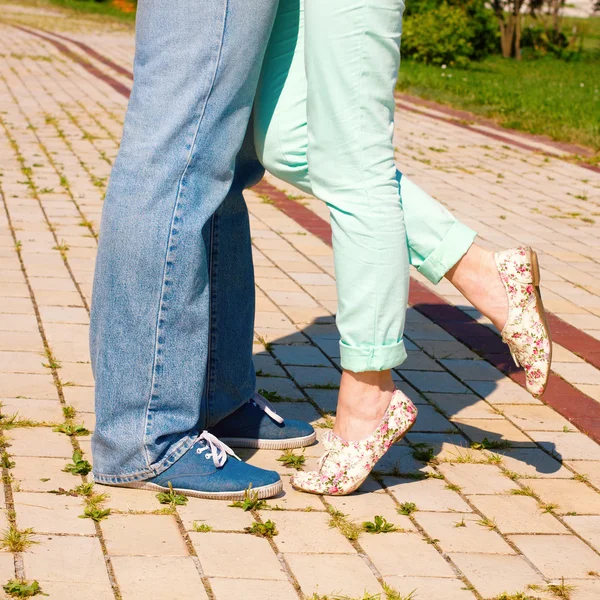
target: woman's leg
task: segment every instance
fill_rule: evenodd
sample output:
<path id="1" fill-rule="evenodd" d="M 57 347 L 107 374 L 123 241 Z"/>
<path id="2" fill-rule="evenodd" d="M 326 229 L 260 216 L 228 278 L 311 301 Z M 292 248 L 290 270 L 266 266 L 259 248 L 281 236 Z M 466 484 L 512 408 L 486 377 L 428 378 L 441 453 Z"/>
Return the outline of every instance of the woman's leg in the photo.
<path id="1" fill-rule="evenodd" d="M 260 159 L 268 171 L 306 193 L 314 195 L 308 167 L 307 87 L 304 50 L 304 0 L 281 0 L 277 17 L 263 66 L 255 108 L 255 139 Z M 457 220 L 450 212 L 408 178 L 397 171 L 400 184 L 410 263 L 432 282 L 437 284 L 444 275 L 479 310 L 501 330 L 506 320 L 508 304 L 505 292 L 497 272 L 493 254 L 472 242 L 477 234 Z"/>

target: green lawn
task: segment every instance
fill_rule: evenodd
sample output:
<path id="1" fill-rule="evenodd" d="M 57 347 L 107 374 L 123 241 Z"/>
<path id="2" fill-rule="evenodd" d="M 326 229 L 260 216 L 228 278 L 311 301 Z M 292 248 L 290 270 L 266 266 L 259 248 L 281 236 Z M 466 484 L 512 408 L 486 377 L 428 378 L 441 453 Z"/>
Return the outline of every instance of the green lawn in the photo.
<path id="1" fill-rule="evenodd" d="M 476 113 L 493 119 L 503 126 L 538 134 L 545 134 L 556 140 L 578 143 L 600 153 L 600 60 L 583 60 L 576 62 L 567 62 L 551 57 L 541 59 L 517 61 L 493 57 L 466 69 L 434 67 L 404 60 L 401 66 L 398 87 L 402 91 Z"/>

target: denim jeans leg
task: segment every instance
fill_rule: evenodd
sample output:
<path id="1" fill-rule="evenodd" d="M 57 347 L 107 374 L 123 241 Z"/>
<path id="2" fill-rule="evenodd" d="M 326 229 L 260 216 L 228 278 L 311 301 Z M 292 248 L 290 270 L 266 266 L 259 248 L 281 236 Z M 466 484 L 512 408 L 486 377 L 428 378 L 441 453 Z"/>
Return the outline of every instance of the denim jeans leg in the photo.
<path id="1" fill-rule="evenodd" d="M 207 428 L 212 427 L 249 400 L 255 391 L 256 377 L 252 358 L 255 308 L 255 294 L 250 227 L 247 205 L 243 197 L 243 190 L 258 182 L 262 177 L 264 170 L 257 158 L 254 146 L 253 126 L 250 126 L 241 150 L 237 158 L 234 182 L 226 199 L 213 216 L 205 232 L 205 241 L 210 252 L 211 322 L 209 342 L 208 370 L 206 392 Z"/>
<path id="2" fill-rule="evenodd" d="M 207 0 L 199 4 L 176 0 L 141 0 L 138 7 L 134 84 L 126 119 L 121 147 L 111 177 L 103 212 L 94 284 L 91 329 L 91 352 L 96 384 L 97 424 L 93 439 L 94 476 L 99 482 L 118 483 L 148 478 L 162 472 L 191 446 L 198 431 L 207 425 L 206 390 L 211 298 L 210 253 L 205 241 L 212 217 L 229 195 L 234 180 L 235 164 L 247 127 L 261 65 L 276 10 L 277 0 Z"/>

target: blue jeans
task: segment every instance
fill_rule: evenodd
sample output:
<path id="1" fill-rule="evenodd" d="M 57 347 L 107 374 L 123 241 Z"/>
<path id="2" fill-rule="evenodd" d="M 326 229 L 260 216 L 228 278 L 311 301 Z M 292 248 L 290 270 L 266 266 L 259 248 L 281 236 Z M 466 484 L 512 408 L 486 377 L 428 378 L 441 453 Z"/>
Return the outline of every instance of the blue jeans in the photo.
<path id="1" fill-rule="evenodd" d="M 206 0 L 197 3 L 180 0 L 141 0 L 138 7 L 133 89 L 127 113 L 121 146 L 110 180 L 103 212 L 94 284 L 91 324 L 91 353 L 96 385 L 96 427 L 92 442 L 95 480 L 106 483 L 124 483 L 156 476 L 191 448 L 197 434 L 236 410 L 253 395 L 255 383 L 252 353 L 254 288 L 248 216 L 241 190 L 259 180 L 262 172 L 246 132 L 264 54 L 277 8 L 277 0 Z"/>

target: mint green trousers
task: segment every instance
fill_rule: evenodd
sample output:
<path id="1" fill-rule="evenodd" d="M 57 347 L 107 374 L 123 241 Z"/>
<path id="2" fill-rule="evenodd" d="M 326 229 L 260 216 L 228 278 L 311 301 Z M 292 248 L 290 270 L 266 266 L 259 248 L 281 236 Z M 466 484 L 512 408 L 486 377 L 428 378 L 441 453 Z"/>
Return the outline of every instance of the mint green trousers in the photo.
<path id="1" fill-rule="evenodd" d="M 477 234 L 456 220 L 444 207 L 395 169 L 393 136 L 395 108 L 394 93 L 400 61 L 400 38 L 404 2 L 400 0 L 281 0 L 264 63 L 255 104 L 254 133 L 259 158 L 268 172 L 325 202 L 330 210 L 338 302 L 336 322 L 341 335 L 341 364 L 344 369 L 356 372 L 386 370 L 400 365 L 406 357 L 403 339 L 409 284 L 409 264 L 414 266 L 435 284 L 465 254 Z"/>

